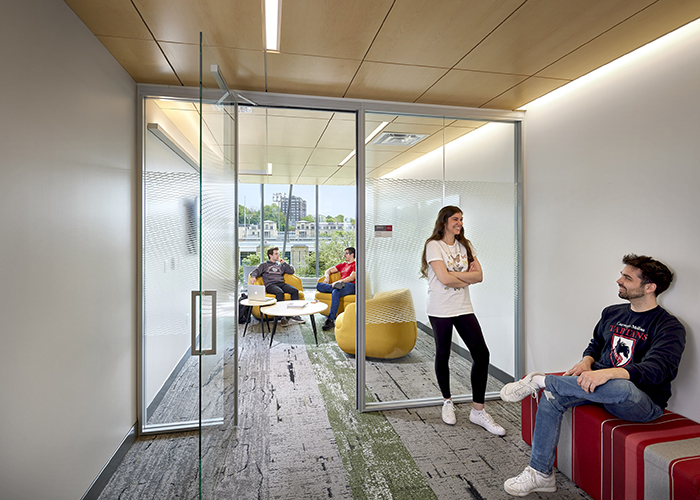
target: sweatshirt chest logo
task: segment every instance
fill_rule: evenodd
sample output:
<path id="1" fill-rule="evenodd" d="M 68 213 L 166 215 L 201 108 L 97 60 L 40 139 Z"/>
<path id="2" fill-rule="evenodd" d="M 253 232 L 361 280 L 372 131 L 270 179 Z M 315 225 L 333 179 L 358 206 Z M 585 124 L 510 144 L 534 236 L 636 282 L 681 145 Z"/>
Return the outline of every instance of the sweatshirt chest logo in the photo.
<path id="1" fill-rule="evenodd" d="M 612 345 L 611 348 L 611 360 L 613 365 L 617 367 L 622 367 L 629 363 L 632 358 L 636 341 L 636 339 L 634 339 L 615 334 L 611 340 Z"/>

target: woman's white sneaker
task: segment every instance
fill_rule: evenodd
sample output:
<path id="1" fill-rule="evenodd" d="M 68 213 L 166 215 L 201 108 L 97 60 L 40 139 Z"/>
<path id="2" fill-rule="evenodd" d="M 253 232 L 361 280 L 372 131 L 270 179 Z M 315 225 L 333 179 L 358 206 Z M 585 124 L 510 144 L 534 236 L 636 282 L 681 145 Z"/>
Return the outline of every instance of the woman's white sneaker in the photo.
<path id="1" fill-rule="evenodd" d="M 540 375 L 544 376 L 545 374 L 541 372 L 531 372 L 524 377 L 523 379 L 504 385 L 500 392 L 500 396 L 503 401 L 510 402 L 515 402 L 520 401 L 529 395 L 536 394 L 541 388 L 533 380 L 533 376 Z"/>
<path id="2" fill-rule="evenodd" d="M 505 481 L 504 486 L 505 491 L 511 495 L 520 497 L 525 496 L 533 492 L 556 492 L 556 482 L 554 474 L 546 475 L 536 470 L 528 465 L 521 474 Z"/>
<path id="3" fill-rule="evenodd" d="M 451 400 L 445 400 L 443 404 L 442 411 L 442 418 L 445 423 L 449 425 L 456 425 L 456 418 L 453 404 Z"/>
<path id="4" fill-rule="evenodd" d="M 491 433 L 500 436 L 504 436 L 506 433 L 505 429 L 494 421 L 492 417 L 487 413 L 485 409 L 479 411 L 472 408 L 469 419 L 473 423 L 482 427 Z"/>

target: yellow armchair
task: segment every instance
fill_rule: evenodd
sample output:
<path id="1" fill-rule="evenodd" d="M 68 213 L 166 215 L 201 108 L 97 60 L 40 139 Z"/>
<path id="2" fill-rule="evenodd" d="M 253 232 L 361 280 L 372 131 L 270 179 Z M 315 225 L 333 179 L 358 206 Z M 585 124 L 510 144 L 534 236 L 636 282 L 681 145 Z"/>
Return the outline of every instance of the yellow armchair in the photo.
<path id="1" fill-rule="evenodd" d="M 332 295 L 329 293 L 323 293 L 317 290 L 315 294 L 315 299 L 326 304 L 328 308 L 321 313 L 327 315 L 330 313 L 330 308 L 332 299 Z M 337 315 L 339 315 L 344 311 L 348 304 L 355 302 L 355 293 L 341 297 L 340 300 Z M 341 279 L 339 271 L 330 275 L 330 282 L 331 284 Z M 318 279 L 318 283 L 323 282 L 324 276 Z"/>
<path id="2" fill-rule="evenodd" d="M 330 308 L 332 300 L 332 295 L 329 293 L 323 293 L 317 290 L 315 294 L 315 299 L 326 304 L 328 306 L 326 310 L 321 313 L 327 315 L 330 313 Z M 349 304 L 355 304 L 355 293 L 341 297 L 340 300 L 338 310 L 336 316 L 339 316 Z M 372 297 L 369 278 L 367 276 L 366 283 L 366 297 Z M 331 284 L 340 279 L 340 273 L 332 273 L 329 280 Z M 318 283 L 323 282 L 324 276 L 318 279 Z"/>
<path id="3" fill-rule="evenodd" d="M 409 289 L 401 289 L 377 293 L 373 298 L 366 301 L 366 310 L 365 349 L 367 357 L 390 359 L 398 358 L 406 355 L 414 348 L 417 337 L 417 328 L 415 312 L 411 293 Z M 355 354 L 355 317 L 356 303 L 347 304 L 345 311 L 337 317 L 335 324 L 335 336 L 340 349 L 349 354 Z"/>
<path id="4" fill-rule="evenodd" d="M 295 275 L 287 274 L 283 274 L 284 282 L 293 286 L 299 290 L 299 299 L 301 300 L 305 299 L 302 283 L 300 278 Z M 253 306 L 252 311 L 253 315 L 258 319 L 260 319 L 260 306 Z M 255 283 L 257 285 L 264 285 L 262 277 L 257 277 Z M 284 293 L 285 300 L 291 300 L 291 296 L 287 293 Z M 275 297 L 274 294 L 266 293 L 266 297 Z"/>

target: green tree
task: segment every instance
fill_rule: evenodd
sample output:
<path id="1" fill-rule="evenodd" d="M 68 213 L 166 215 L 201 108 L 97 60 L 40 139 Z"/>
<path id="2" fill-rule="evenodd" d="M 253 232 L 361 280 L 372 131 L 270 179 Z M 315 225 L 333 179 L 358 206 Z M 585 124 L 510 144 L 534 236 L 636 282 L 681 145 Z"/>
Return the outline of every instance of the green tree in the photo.
<path id="1" fill-rule="evenodd" d="M 314 216 L 310 215 L 305 215 L 301 220 L 309 222 L 315 222 L 315 220 Z"/>
<path id="2" fill-rule="evenodd" d="M 326 239 L 319 241 L 319 273 L 323 273 L 327 269 L 343 261 L 343 252 L 346 247 L 354 247 L 355 235 L 355 231 L 334 231 L 331 235 L 330 239 Z M 315 276 L 316 268 L 316 257 L 315 252 L 310 252 L 306 259 L 304 266 L 296 272 L 303 276 Z"/>
<path id="3" fill-rule="evenodd" d="M 239 268 L 238 277 L 239 282 L 243 282 L 244 278 L 243 274 L 244 270 L 243 266 L 258 266 L 260 263 L 260 255 L 257 253 L 252 253 L 242 259 L 242 262 Z"/>
<path id="4" fill-rule="evenodd" d="M 333 222 L 344 222 L 344 216 L 341 214 L 340 214 L 336 216 L 331 218 Z"/>

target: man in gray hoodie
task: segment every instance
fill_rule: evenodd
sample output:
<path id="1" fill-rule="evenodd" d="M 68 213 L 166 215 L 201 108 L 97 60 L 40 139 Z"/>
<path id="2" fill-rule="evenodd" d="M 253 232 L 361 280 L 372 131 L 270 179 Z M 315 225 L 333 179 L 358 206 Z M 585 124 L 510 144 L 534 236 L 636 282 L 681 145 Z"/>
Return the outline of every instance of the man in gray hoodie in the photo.
<path id="1" fill-rule="evenodd" d="M 299 291 L 293 286 L 284 282 L 284 274 L 294 274 L 294 268 L 283 260 L 280 256 L 278 247 L 274 247 L 267 250 L 267 255 L 269 260 L 261 264 L 254 270 L 250 273 L 249 282 L 253 285 L 258 276 L 262 277 L 265 287 L 267 293 L 275 295 L 278 302 L 283 301 L 285 292 L 289 294 L 292 300 L 299 300 Z M 289 324 L 298 324 L 305 322 L 300 316 L 295 316 L 288 319 Z"/>

